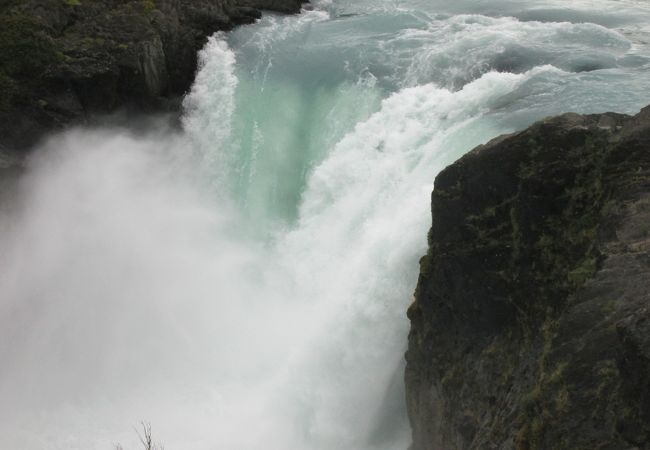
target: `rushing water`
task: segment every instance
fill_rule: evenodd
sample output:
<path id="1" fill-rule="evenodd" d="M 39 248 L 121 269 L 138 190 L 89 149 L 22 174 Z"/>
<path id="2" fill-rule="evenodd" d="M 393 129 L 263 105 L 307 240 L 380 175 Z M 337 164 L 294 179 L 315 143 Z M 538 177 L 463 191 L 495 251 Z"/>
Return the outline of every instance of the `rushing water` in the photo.
<path id="1" fill-rule="evenodd" d="M 405 315 L 417 277 L 419 256 L 425 252 L 432 181 L 438 172 L 473 147 L 501 133 L 514 131 L 542 117 L 566 111 L 634 113 L 650 101 L 650 4 L 641 1 L 391 0 L 323 0 L 297 17 L 266 16 L 260 23 L 212 38 L 201 54 L 202 67 L 185 101 L 184 134 L 167 130 L 77 129 L 52 138 L 30 161 L 12 202 L 0 210 L 0 448 L 23 450 L 50 449 L 75 450 L 112 449 L 120 441 L 126 450 L 140 446 L 133 428 L 142 420 L 152 423 L 154 438 L 171 450 L 405 450 L 410 442 L 404 410 L 402 374 L 408 324 Z"/>

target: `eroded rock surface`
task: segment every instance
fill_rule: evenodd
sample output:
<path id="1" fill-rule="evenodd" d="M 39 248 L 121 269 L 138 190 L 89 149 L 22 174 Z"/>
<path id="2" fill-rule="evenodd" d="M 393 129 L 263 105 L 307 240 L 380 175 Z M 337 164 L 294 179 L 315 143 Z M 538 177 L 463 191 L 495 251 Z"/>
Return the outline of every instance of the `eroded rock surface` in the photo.
<path id="1" fill-rule="evenodd" d="M 432 218 L 428 253 L 421 261 L 421 271 L 414 302 L 408 313 L 412 323 L 407 356 L 406 384 L 408 410 L 413 429 L 414 450 L 496 449 L 650 449 L 650 107 L 635 117 L 612 114 L 584 116 L 569 114 L 539 122 L 527 130 L 495 140 L 472 151 L 438 175 L 432 197 Z"/>
<path id="2" fill-rule="evenodd" d="M 0 148 L 27 148 L 45 133 L 99 114 L 112 112 L 120 108 L 141 111 L 177 110 L 179 97 L 191 86 L 197 65 L 197 51 L 205 44 L 207 37 L 217 31 L 231 29 L 237 25 L 252 22 L 261 16 L 260 8 L 286 13 L 300 12 L 300 2 L 294 0 L 0 0 Z"/>

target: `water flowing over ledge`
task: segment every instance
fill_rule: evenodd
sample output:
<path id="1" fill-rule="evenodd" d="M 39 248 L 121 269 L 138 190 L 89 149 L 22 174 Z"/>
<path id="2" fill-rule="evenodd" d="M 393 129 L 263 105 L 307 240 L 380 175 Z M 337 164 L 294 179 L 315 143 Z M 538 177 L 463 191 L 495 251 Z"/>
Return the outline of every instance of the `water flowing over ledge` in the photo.
<path id="1" fill-rule="evenodd" d="M 412 299 L 419 258 L 426 250 L 431 184 L 436 174 L 476 145 L 548 115 L 566 110 L 635 112 L 648 101 L 648 49 L 642 38 L 646 32 L 634 17 L 650 15 L 646 8 L 626 1 L 612 23 L 544 20 L 554 15 L 521 2 L 502 2 L 481 13 L 471 4 L 423 6 L 418 0 L 396 6 L 370 2 L 323 2 L 297 17 L 268 16 L 255 25 L 213 37 L 201 53 L 201 70 L 185 103 L 184 134 L 165 130 L 77 129 L 52 138 L 31 160 L 15 201 L 1 216 L 0 250 L 5 262 L 0 270 L 0 309 L 2 314 L 0 392 L 0 446 L 27 450 L 44 448 L 105 449 L 118 442 L 135 447 L 131 426 L 145 418 L 168 449 L 407 449 L 411 439 L 403 406 L 402 360 L 409 325 L 404 312 Z"/>

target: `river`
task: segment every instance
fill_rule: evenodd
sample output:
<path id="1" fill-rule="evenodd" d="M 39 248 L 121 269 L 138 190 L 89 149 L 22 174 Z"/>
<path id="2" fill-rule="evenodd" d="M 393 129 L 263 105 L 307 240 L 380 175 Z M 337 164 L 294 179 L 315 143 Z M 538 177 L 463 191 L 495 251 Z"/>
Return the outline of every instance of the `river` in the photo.
<path id="1" fill-rule="evenodd" d="M 154 438 L 169 450 L 407 450 L 411 438 L 403 400 L 403 358 L 409 326 L 405 312 L 411 300 L 430 222 L 430 195 L 435 174 L 475 146 L 501 134 L 516 131 L 541 118 L 568 111 L 634 113 L 650 102 L 650 4 L 642 1 L 404 0 L 318 0 L 299 16 L 266 15 L 259 23 L 213 36 L 202 51 L 200 71 L 184 102 L 183 131 L 173 130 L 154 119 L 128 127 L 77 128 L 53 137 L 32 155 L 10 203 L 0 212 L 0 449 L 111 450 L 120 442 L 125 450 L 140 448 L 135 428 L 143 421 L 151 424 Z"/>

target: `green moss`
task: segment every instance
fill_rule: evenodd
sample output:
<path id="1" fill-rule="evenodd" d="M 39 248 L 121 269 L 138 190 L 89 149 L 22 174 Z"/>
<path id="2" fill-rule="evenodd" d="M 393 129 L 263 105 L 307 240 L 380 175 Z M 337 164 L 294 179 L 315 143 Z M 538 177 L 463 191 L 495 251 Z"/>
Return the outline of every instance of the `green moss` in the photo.
<path id="1" fill-rule="evenodd" d="M 616 361 L 612 360 L 606 360 L 600 364 L 600 366 L 596 369 L 596 373 L 598 376 L 598 385 L 595 394 L 598 399 L 608 399 L 612 392 L 614 385 L 620 380 L 620 375 Z M 606 404 L 608 402 L 602 402 Z"/>
<path id="2" fill-rule="evenodd" d="M 562 362 L 556 365 L 551 369 L 549 365 L 549 358 L 557 332 L 558 323 L 552 317 L 549 311 L 547 317 L 542 326 L 542 333 L 543 343 L 542 352 L 538 360 L 537 377 L 531 390 L 521 396 L 519 403 L 521 412 L 518 419 L 523 424 L 519 434 L 517 448 L 531 450 L 543 448 L 543 437 L 546 423 L 551 421 L 551 418 L 560 413 L 568 411 L 570 398 L 568 388 L 564 381 L 564 374 L 568 366 L 568 362 Z"/>
<path id="3" fill-rule="evenodd" d="M 569 411 L 570 403 L 570 395 L 567 386 L 562 386 L 559 390 L 557 395 L 555 399 L 555 406 L 556 412 L 560 413 L 564 413 Z"/>
<path id="4" fill-rule="evenodd" d="M 441 380 L 441 384 L 445 387 L 449 388 L 450 385 L 458 384 L 462 384 L 463 377 L 465 370 L 461 363 L 459 362 L 452 365 L 445 372 Z"/>
<path id="5" fill-rule="evenodd" d="M 528 392 L 521 397 L 520 403 L 525 411 L 527 416 L 535 416 L 536 414 L 537 405 L 540 399 L 542 393 L 541 384 L 535 384 L 533 388 Z"/>
<path id="6" fill-rule="evenodd" d="M 45 34 L 35 18 L 22 14 L 0 14 L 0 86 L 4 95 L 0 102 L 0 106 L 6 107 L 15 100 L 23 98 L 22 89 L 38 84 L 48 69 L 61 60 L 61 56 L 51 38 Z M 22 99 L 29 101 L 34 99 Z"/>
<path id="7" fill-rule="evenodd" d="M 432 259 L 433 259 L 431 255 L 427 254 L 421 258 L 419 262 L 420 264 L 420 271 L 421 275 L 426 276 L 430 273 L 432 266 Z"/>
<path id="8" fill-rule="evenodd" d="M 545 421 L 543 416 L 538 415 L 522 425 L 516 439 L 516 450 L 540 450 L 544 448 L 543 442 L 545 427 Z"/>
<path id="9" fill-rule="evenodd" d="M 150 12 L 156 9 L 156 5 L 154 0 L 142 0 L 143 7 L 146 12 Z"/>
<path id="10" fill-rule="evenodd" d="M 530 441 L 530 449 L 534 450 L 543 449 L 543 438 L 545 425 L 542 417 L 539 416 L 534 418 L 531 424 Z"/>
<path id="11" fill-rule="evenodd" d="M 0 68 L 5 76 L 13 77 L 38 76 L 42 75 L 49 66 L 60 60 L 60 56 L 52 40 L 42 32 L 41 28 L 34 18 L 21 14 L 0 15 Z"/>
<path id="12" fill-rule="evenodd" d="M 157 6 L 154 0 L 135 0 L 126 4 L 126 9 L 121 11 L 128 11 L 129 14 L 135 14 L 142 15 L 143 12 L 146 16 L 153 11 L 156 10 Z"/>
<path id="13" fill-rule="evenodd" d="M 488 206 L 478 214 L 468 215 L 466 224 L 467 228 L 474 236 L 471 240 L 472 244 L 478 248 L 487 248 L 510 247 L 510 236 L 512 225 L 509 214 L 512 208 L 512 203 L 514 199 L 510 198 L 497 205 Z"/>
<path id="14" fill-rule="evenodd" d="M 565 362 L 558 364 L 553 372 L 548 375 L 548 382 L 551 383 L 558 383 L 563 379 L 564 373 L 564 372 L 568 366 L 568 362 Z"/>
<path id="15" fill-rule="evenodd" d="M 588 257 L 581 262 L 577 267 L 570 271 L 567 275 L 569 282 L 576 288 L 581 286 L 589 279 L 594 275 L 597 269 L 597 260 L 593 257 Z"/>

